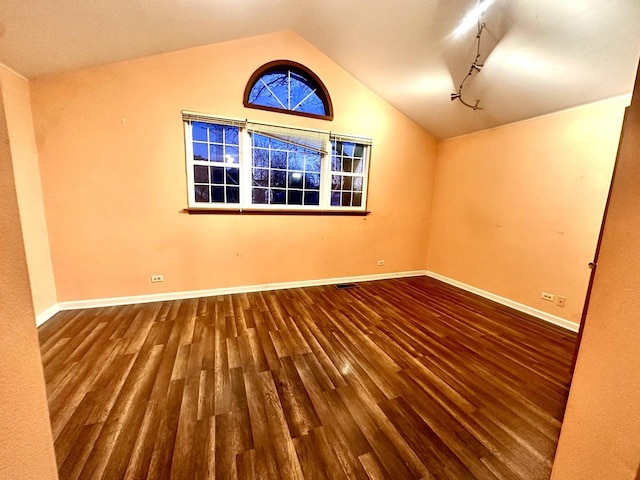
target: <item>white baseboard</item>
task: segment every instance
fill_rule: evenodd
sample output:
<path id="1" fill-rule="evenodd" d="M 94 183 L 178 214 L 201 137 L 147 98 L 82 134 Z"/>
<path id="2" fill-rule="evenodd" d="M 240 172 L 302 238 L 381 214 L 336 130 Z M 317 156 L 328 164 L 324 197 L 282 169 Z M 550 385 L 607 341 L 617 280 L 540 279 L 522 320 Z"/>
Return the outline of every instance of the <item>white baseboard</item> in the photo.
<path id="1" fill-rule="evenodd" d="M 154 302 L 253 292 L 317 286 L 345 283 L 352 283 L 408 277 L 427 276 L 457 287 L 548 322 L 572 331 L 577 332 L 579 328 L 578 324 L 534 308 L 494 294 L 427 270 L 418 270 L 414 271 L 396 272 L 377 274 L 298 281 L 211 289 L 131 296 L 93 299 L 85 300 L 61 302 L 36 315 L 36 325 L 40 326 L 60 311 Z"/>
<path id="2" fill-rule="evenodd" d="M 275 283 L 212 289 L 131 296 L 94 299 L 75 301 L 60 302 L 57 306 L 59 310 L 68 310 L 103 307 L 184 299 L 243 293 L 305 287 L 317 286 L 344 283 L 350 283 L 416 276 L 425 276 L 426 270 L 396 272 L 358 276 L 331 278 L 290 282 Z"/>
<path id="3" fill-rule="evenodd" d="M 55 304 L 42 312 L 36 315 L 36 326 L 38 327 L 47 321 L 60 311 L 61 309 L 59 304 Z"/>
<path id="4" fill-rule="evenodd" d="M 579 324 L 531 307 L 469 285 L 430 271 L 426 271 L 427 276 L 475 294 L 532 316 L 574 332 L 578 332 L 579 328 Z"/>

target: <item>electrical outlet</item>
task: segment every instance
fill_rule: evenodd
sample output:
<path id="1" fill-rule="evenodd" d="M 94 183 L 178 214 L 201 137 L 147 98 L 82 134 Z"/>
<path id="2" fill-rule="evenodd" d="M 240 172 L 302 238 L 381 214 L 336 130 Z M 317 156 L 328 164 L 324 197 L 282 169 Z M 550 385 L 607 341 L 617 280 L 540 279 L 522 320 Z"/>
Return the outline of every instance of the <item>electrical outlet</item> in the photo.
<path id="1" fill-rule="evenodd" d="M 557 296 L 556 299 L 556 305 L 560 307 L 565 307 L 567 298 L 563 296 Z"/>
<path id="2" fill-rule="evenodd" d="M 163 282 L 164 280 L 163 275 L 152 275 L 151 277 L 151 281 L 152 283 L 156 283 Z"/>
<path id="3" fill-rule="evenodd" d="M 384 266 L 385 264 L 385 260 L 381 259 L 379 261 L 378 259 L 377 265 L 380 266 Z"/>
<path id="4" fill-rule="evenodd" d="M 553 302 L 555 298 L 554 294 L 553 294 L 546 292 L 542 292 L 541 297 L 542 299 Z"/>

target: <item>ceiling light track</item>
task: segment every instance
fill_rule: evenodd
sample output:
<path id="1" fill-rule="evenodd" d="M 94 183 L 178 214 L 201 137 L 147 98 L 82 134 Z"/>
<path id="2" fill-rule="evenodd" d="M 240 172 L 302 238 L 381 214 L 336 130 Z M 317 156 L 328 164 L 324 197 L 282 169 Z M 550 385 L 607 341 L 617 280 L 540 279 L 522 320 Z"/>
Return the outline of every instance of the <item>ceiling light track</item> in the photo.
<path id="1" fill-rule="evenodd" d="M 467 74 L 460 84 L 457 93 L 452 93 L 450 97 L 451 101 L 458 100 L 465 106 L 474 110 L 483 110 L 479 105 L 480 101 L 478 98 L 473 105 L 465 101 L 462 96 L 464 84 L 472 76 L 474 72 L 479 72 L 482 70 L 483 64 L 479 63 L 481 55 L 480 50 L 482 32 L 483 32 L 486 25 L 478 20 L 477 25 L 478 25 L 476 37 L 476 56 Z"/>

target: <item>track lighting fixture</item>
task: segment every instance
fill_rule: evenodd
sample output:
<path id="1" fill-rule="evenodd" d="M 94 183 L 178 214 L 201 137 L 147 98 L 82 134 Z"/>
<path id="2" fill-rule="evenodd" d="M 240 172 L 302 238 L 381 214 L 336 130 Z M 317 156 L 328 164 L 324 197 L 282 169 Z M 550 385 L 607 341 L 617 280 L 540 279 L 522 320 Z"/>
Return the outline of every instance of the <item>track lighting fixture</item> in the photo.
<path id="1" fill-rule="evenodd" d="M 474 110 L 483 109 L 479 106 L 480 100 L 476 100 L 474 104 L 471 104 L 467 102 L 462 98 L 463 88 L 466 81 L 475 72 L 479 73 L 485 64 L 479 62 L 481 56 L 480 49 L 481 37 L 485 27 L 485 23 L 481 23 L 478 16 L 477 25 L 477 33 L 475 38 L 476 44 L 476 56 L 470 67 L 469 71 L 460 84 L 457 93 L 451 93 L 451 101 L 458 100 L 464 105 Z M 484 2 L 481 0 L 478 5 L 485 8 L 492 2 Z M 485 12 L 482 10 L 480 14 L 481 15 Z"/>

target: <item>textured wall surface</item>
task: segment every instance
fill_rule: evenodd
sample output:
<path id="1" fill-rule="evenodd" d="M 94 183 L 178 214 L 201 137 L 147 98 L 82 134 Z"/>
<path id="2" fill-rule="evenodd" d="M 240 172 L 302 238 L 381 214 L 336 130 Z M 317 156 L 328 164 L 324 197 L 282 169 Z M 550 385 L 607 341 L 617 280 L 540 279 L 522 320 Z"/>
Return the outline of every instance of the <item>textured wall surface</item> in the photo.
<path id="1" fill-rule="evenodd" d="M 438 146 L 435 185 L 427 267 L 431 271 L 579 324 L 590 272 L 586 265 L 593 259 L 616 153 L 624 111 L 628 98 L 617 98 L 530 120 L 441 142 Z M 541 299 L 541 291 L 567 297 L 565 308 Z"/>
<path id="2" fill-rule="evenodd" d="M 303 39 L 288 31 L 117 63 L 31 81 L 32 106 L 54 270 L 59 301 L 183 291 L 416 270 L 424 270 L 436 144 L 435 140 Z M 373 139 L 368 202 L 369 216 L 189 215 L 181 213 L 187 202 L 182 110 L 368 136 Z M 322 79 L 330 93 L 336 118 L 328 121 L 244 108 L 242 101 L 245 85 L 256 68 L 274 59 L 290 59 L 306 65 Z M 164 284 L 150 284 L 150 275 L 164 274 Z M 377 259 L 385 259 L 384 267 L 377 266 Z"/>
<path id="3" fill-rule="evenodd" d="M 627 113 L 603 236 L 591 298 L 552 475 L 553 480 L 633 480 L 640 464 L 640 209 L 640 81 L 637 80 L 632 104 Z"/>
<path id="4" fill-rule="evenodd" d="M 28 82 L 0 66 L 0 80 L 13 165 L 15 182 L 30 280 L 34 307 L 36 315 L 43 312 L 57 303 L 57 297 L 49 244 L 48 234 L 45 216 L 38 159 L 33 129 Z"/>
<path id="5" fill-rule="evenodd" d="M 9 137 L 2 99 L 0 94 L 0 206 L 0 316 L 0 410 L 0 480 L 15 480 L 30 479 L 45 480 L 57 478 L 56 464 L 46 398 L 44 380 L 39 348 L 26 259 L 15 187 Z"/>

